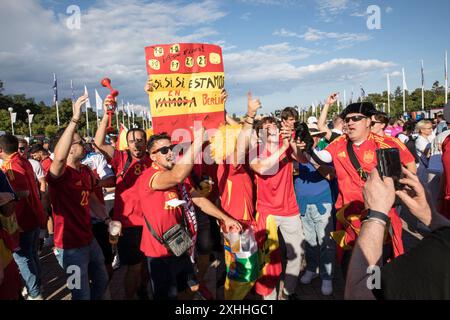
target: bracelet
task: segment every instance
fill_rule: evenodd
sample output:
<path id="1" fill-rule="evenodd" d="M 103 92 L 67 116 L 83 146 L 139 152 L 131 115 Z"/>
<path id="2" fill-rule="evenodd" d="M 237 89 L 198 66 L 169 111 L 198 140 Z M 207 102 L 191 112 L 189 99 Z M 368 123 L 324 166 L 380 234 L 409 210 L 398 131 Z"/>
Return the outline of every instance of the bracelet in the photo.
<path id="1" fill-rule="evenodd" d="M 245 122 L 246 123 L 250 125 L 251 125 L 255 124 L 252 122 L 248 122 L 246 119 Z"/>
<path id="2" fill-rule="evenodd" d="M 253 117 L 249 116 L 246 112 L 246 118 L 250 118 L 253 119 L 257 116 L 255 114 Z"/>
<path id="3" fill-rule="evenodd" d="M 377 218 L 370 218 L 363 220 L 361 223 L 362 226 L 365 223 L 371 221 L 369 222 L 374 222 L 378 224 L 383 226 L 385 228 L 387 224 L 384 221 Z"/>
<path id="4" fill-rule="evenodd" d="M 80 123 L 79 122 L 79 120 L 75 120 L 73 117 L 70 121 L 75 123 L 76 124 Z"/>

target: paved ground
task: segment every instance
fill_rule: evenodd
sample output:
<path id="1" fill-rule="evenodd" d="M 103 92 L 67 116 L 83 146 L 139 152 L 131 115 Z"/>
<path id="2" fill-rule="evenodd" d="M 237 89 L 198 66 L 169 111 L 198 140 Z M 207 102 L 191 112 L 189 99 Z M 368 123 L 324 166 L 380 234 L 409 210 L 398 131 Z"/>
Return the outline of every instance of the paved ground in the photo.
<path id="1" fill-rule="evenodd" d="M 60 268 L 52 251 L 48 248 L 43 250 L 40 257 L 42 265 L 43 275 L 43 286 L 44 288 L 43 295 L 46 300 L 70 300 L 70 293 L 65 284 L 65 278 L 63 270 Z M 341 270 L 337 268 L 334 281 L 334 291 L 333 295 L 326 297 L 321 294 L 320 290 L 321 284 L 321 280 L 317 278 L 313 280 L 312 284 L 308 285 L 299 284 L 296 292 L 301 300 L 342 300 L 344 296 L 344 282 Z M 216 283 L 223 273 L 224 267 L 223 263 L 218 265 L 214 264 L 208 270 L 206 277 L 208 285 L 208 289 L 219 299 L 223 299 L 223 287 L 216 288 Z M 113 277 L 110 283 L 110 295 L 112 300 L 123 300 L 124 296 L 122 288 L 122 283 L 124 275 L 124 268 L 120 268 L 114 271 Z M 416 232 L 411 230 L 404 221 L 404 241 L 406 250 L 408 250 L 416 245 L 421 236 Z M 255 300 L 259 299 L 259 297 L 250 295 L 248 299 Z"/>

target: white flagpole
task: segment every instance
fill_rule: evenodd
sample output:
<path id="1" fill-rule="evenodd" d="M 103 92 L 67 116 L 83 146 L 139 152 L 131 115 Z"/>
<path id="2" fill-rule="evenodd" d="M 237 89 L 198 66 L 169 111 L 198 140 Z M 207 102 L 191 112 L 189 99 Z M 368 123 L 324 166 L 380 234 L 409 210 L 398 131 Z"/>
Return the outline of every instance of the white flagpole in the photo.
<path id="1" fill-rule="evenodd" d="M 448 54 L 446 50 L 445 55 L 445 104 L 449 103 L 448 102 Z"/>
<path id="2" fill-rule="evenodd" d="M 391 104 L 390 99 L 391 86 L 390 81 L 390 76 L 391 75 L 387 74 L 387 90 L 388 106 L 388 113 L 390 116 L 390 108 Z"/>
<path id="3" fill-rule="evenodd" d="M 131 117 L 130 112 L 129 104 L 127 101 L 127 112 L 128 124 L 128 128 L 131 128 L 130 121 L 130 115 Z"/>
<path id="4" fill-rule="evenodd" d="M 407 88 L 405 76 L 405 72 L 404 68 L 402 68 L 403 80 L 403 113 L 406 113 L 406 92 Z"/>
<path id="5" fill-rule="evenodd" d="M 343 107 L 344 109 L 347 105 L 346 95 L 346 91 L 344 88 L 344 95 L 343 99 L 344 97 Z"/>
<path id="6" fill-rule="evenodd" d="M 125 126 L 125 109 L 123 99 L 122 102 L 122 122 Z"/>
<path id="7" fill-rule="evenodd" d="M 91 103 L 87 103 L 85 104 L 86 118 L 86 126 L 87 132 L 86 130 L 86 134 L 89 138 L 89 124 L 88 111 L 90 104 Z M 85 84 L 85 95 L 87 92 L 87 88 Z M 89 97 L 88 100 L 89 102 Z"/>
<path id="8" fill-rule="evenodd" d="M 424 68 L 423 59 L 421 62 L 421 71 L 422 87 L 422 110 L 423 112 L 425 108 L 424 97 Z"/>

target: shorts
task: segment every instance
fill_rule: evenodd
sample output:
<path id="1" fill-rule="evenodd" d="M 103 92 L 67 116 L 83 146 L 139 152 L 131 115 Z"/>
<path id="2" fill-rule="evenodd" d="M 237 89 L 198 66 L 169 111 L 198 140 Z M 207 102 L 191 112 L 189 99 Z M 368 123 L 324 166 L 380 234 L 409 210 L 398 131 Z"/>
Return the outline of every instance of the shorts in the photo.
<path id="1" fill-rule="evenodd" d="M 122 229 L 122 236 L 120 236 L 117 246 L 120 261 L 121 265 L 136 265 L 140 263 L 144 260 L 144 255 L 140 249 L 141 240 L 142 236 L 142 226 L 135 227 L 128 227 Z"/>
<path id="2" fill-rule="evenodd" d="M 152 257 L 147 257 L 147 261 L 153 288 L 153 296 L 155 300 L 176 300 L 178 293 L 198 284 L 195 274 L 194 266 L 188 254 L 185 254 L 179 257 L 174 256 L 154 258 Z"/>
<path id="3" fill-rule="evenodd" d="M 109 241 L 109 238 L 108 227 L 105 223 L 101 222 L 97 223 L 92 224 L 92 229 L 94 236 L 98 243 L 103 253 L 105 260 L 105 264 L 107 265 L 111 265 L 113 260 L 113 256 L 112 247 Z"/>

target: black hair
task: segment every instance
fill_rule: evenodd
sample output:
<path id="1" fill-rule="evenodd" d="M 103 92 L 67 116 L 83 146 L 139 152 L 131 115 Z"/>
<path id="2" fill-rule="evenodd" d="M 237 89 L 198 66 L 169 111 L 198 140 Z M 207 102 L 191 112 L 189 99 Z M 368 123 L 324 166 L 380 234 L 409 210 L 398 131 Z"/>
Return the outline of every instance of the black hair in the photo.
<path id="1" fill-rule="evenodd" d="M 0 137 L 0 146 L 6 154 L 12 154 L 16 152 L 17 152 L 19 143 L 17 137 L 11 134 L 8 133 L 1 136 Z"/>
<path id="2" fill-rule="evenodd" d="M 38 144 L 35 144 L 31 146 L 29 150 L 30 154 L 36 153 L 41 151 L 42 152 L 47 153 L 47 151 L 42 145 Z"/>
<path id="3" fill-rule="evenodd" d="M 414 121 L 406 121 L 403 126 L 403 131 L 406 132 L 410 133 L 410 134 L 414 132 L 416 124 Z"/>
<path id="4" fill-rule="evenodd" d="M 163 140 L 167 140 L 171 141 L 171 137 L 165 132 L 157 134 L 155 134 L 151 136 L 147 144 L 147 150 L 150 151 L 150 150 L 156 142 L 156 141 Z"/>
<path id="5" fill-rule="evenodd" d="M 132 128 L 128 130 L 126 136 L 127 142 L 128 140 L 129 134 L 135 132 L 141 132 L 144 136 L 145 141 L 147 141 L 147 135 L 145 131 L 145 130 L 138 128 Z"/>
<path id="6" fill-rule="evenodd" d="M 299 115 L 296 109 L 292 107 L 287 107 L 282 111 L 281 115 L 281 119 L 286 120 L 290 117 L 292 117 L 296 120 L 298 120 Z"/>

